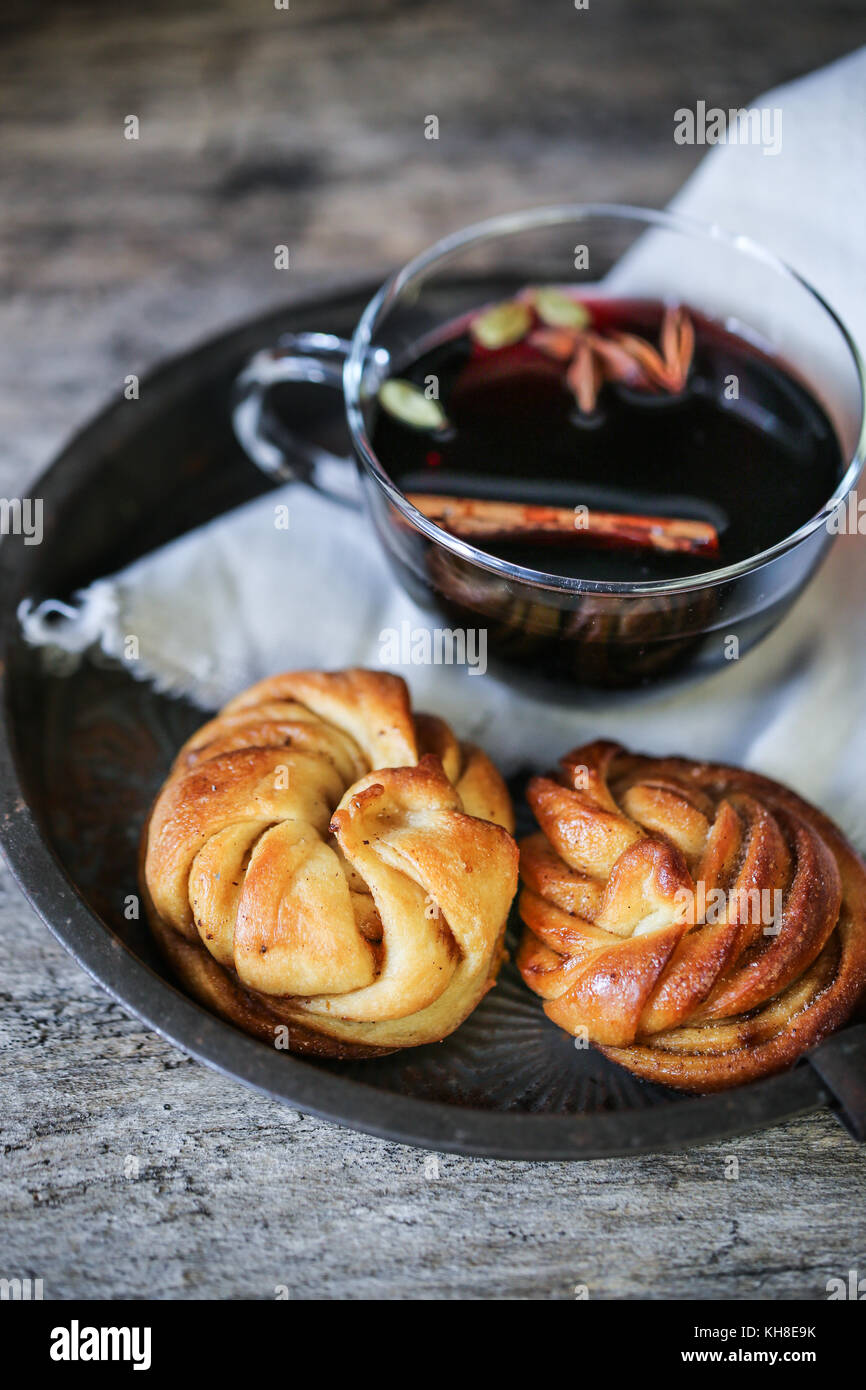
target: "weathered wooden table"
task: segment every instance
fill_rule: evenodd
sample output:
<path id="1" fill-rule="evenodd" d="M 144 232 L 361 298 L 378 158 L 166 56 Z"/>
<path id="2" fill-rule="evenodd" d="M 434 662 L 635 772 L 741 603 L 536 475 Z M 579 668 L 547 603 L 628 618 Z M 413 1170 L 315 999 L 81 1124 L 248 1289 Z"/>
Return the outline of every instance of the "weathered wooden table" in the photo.
<path id="1" fill-rule="evenodd" d="M 414 6 L 292 0 L 290 10 L 240 0 L 76 7 L 6 3 L 0 45 L 5 112 L 0 223 L 3 286 L 0 496 L 22 496 L 62 439 L 135 372 L 324 278 L 383 269 L 464 222 L 500 210 L 565 198 L 664 203 L 691 170 L 698 152 L 673 144 L 673 112 L 700 99 L 727 108 L 865 41 L 866 17 L 857 0 L 673 3 L 590 0 L 589 8 L 443 0 Z M 866 1267 L 866 1156 L 827 1114 L 740 1141 L 670 1156 L 564 1165 L 521 1165 L 431 1156 L 342 1131 L 268 1102 L 186 1060 L 112 1005 L 53 943 L 3 868 L 0 872 L 0 1131 L 0 1276 L 43 1278 L 47 1297 L 273 1298 L 280 1284 L 294 1297 L 565 1298 L 584 1284 L 592 1297 L 823 1299 L 828 1278 Z M 274 245 L 290 247 L 290 270 L 274 269 Z M 439 117 L 439 140 L 424 139 L 427 116 Z M 139 139 L 125 139 L 129 116 L 138 116 Z"/>

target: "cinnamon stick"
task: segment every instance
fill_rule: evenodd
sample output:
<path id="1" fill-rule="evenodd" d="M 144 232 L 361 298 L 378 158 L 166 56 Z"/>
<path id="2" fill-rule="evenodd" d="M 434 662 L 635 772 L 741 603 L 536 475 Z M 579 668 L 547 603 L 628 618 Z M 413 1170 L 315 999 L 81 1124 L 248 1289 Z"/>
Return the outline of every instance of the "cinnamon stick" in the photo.
<path id="1" fill-rule="evenodd" d="M 707 557 L 717 554 L 719 547 L 718 533 L 710 523 L 688 519 L 537 505 L 435 494 L 409 493 L 408 500 L 429 519 L 459 538 L 472 542 L 533 541 L 566 544 L 582 544 L 602 548 L 620 548 L 692 554 Z"/>

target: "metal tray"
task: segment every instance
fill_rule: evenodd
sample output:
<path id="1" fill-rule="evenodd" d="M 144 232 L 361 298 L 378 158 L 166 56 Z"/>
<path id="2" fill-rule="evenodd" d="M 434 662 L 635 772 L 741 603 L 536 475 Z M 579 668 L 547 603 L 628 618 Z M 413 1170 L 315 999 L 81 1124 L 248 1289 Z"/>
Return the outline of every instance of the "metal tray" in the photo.
<path id="1" fill-rule="evenodd" d="M 866 1027 L 849 1028 L 787 1074 L 717 1096 L 686 1098 L 636 1080 L 592 1051 L 580 1051 L 548 1020 L 511 965 L 466 1025 L 443 1043 L 354 1064 L 301 1060 L 253 1040 L 192 1002 L 172 982 L 142 923 L 124 920 L 124 897 L 136 891 L 136 854 L 141 825 L 178 745 L 203 720 L 200 711 L 155 692 L 104 661 L 86 661 L 71 675 L 50 674 L 42 657 L 21 643 L 15 611 L 22 597 L 63 596 L 267 488 L 262 476 L 238 453 L 226 411 L 230 382 L 249 353 L 287 331 L 314 328 L 348 336 L 372 290 L 365 286 L 353 292 L 305 301 L 237 329 L 166 365 L 143 382 L 138 402 L 117 401 L 72 441 L 31 492 L 44 502 L 45 540 L 39 547 L 8 537 L 0 547 L 0 845 L 28 900 L 68 951 L 119 1003 L 179 1048 L 219 1071 L 302 1110 L 393 1140 L 474 1155 L 522 1159 L 570 1159 L 679 1148 L 759 1128 L 832 1103 L 857 1138 L 866 1134 Z M 338 402 L 294 396 L 292 407 L 333 444 L 342 431 Z"/>

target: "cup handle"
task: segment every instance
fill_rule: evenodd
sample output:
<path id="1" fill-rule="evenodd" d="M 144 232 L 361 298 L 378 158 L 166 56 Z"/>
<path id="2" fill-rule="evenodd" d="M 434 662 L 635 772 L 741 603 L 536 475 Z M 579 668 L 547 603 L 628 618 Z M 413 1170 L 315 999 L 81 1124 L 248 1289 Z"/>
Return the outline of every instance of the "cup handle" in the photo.
<path id="1" fill-rule="evenodd" d="M 350 350 L 350 343 L 331 334 L 306 332 L 284 334 L 274 347 L 259 351 L 248 362 L 235 381 L 232 392 L 231 414 L 235 437 L 247 456 L 271 479 L 278 482 L 301 481 L 340 504 L 361 508 L 362 498 L 356 465 L 352 457 L 340 457 L 288 429 L 270 403 L 270 392 L 275 385 L 288 382 L 323 384 L 342 392 L 343 363 Z"/>

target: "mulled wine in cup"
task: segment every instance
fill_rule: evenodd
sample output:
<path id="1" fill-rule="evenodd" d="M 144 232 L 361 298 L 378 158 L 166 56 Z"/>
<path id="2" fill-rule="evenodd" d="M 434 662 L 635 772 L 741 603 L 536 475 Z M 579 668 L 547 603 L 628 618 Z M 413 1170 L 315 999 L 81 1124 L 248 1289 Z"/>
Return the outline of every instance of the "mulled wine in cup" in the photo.
<path id="1" fill-rule="evenodd" d="M 752 242 L 667 214 L 623 207 L 573 206 L 497 218 L 444 240 L 389 279 L 365 310 L 350 344 L 318 334 L 295 336 L 256 356 L 239 379 L 235 423 L 243 446 L 268 473 L 305 480 L 346 500 L 346 463 L 292 436 L 273 407 L 270 389 L 277 381 L 320 381 L 340 386 L 367 507 L 392 568 L 413 598 L 453 627 L 485 629 L 490 659 L 503 671 L 571 699 L 596 687 L 625 688 L 713 672 L 730 658 L 732 636 L 741 657 L 773 629 L 814 573 L 832 540 L 827 522 L 857 482 L 864 460 L 864 372 L 857 350 L 835 312 L 794 272 Z"/>

